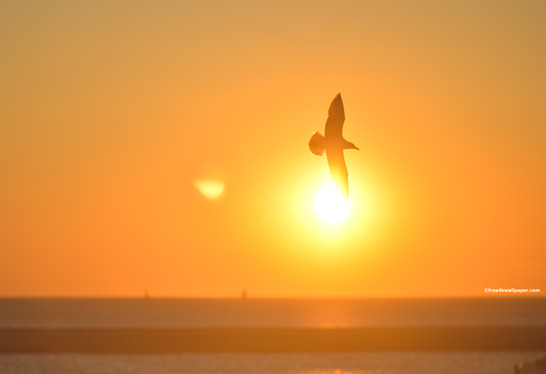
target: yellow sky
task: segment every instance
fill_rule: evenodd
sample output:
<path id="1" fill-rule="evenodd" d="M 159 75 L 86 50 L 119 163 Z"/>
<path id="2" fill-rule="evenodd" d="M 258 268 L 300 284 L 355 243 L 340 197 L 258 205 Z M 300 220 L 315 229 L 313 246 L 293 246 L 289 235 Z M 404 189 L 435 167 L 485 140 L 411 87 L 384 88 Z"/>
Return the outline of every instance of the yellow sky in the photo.
<path id="1" fill-rule="evenodd" d="M 436 1 L 274 1 L 266 3 L 242 0 L 232 2 L 96 1 L 2 2 L 0 12 L 0 296 L 126 296 L 143 294 L 145 287 L 155 296 L 236 296 L 245 288 L 251 296 L 356 296 L 361 297 L 483 296 L 484 287 L 546 288 L 546 45 L 546 4 L 540 1 L 464 1 L 447 4 Z M 316 130 L 323 131 L 329 103 L 341 91 L 347 115 L 343 135 L 361 149 L 346 152 L 353 209 L 345 222 L 333 226 L 322 222 L 312 209 L 315 193 L 330 180 L 326 160 L 312 155 L 307 148 L 308 137 Z M 198 181 L 215 181 L 224 186 L 220 196 L 209 200 L 198 191 Z"/>

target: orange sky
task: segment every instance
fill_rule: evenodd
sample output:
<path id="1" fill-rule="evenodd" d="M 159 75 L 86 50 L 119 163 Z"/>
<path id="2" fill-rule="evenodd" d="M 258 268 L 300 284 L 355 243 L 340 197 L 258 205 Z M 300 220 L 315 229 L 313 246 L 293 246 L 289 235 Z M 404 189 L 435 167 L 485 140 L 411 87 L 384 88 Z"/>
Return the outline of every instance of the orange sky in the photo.
<path id="1" fill-rule="evenodd" d="M 546 288 L 546 38 L 546 3 L 539 1 L 463 1 L 445 5 L 435 1 L 276 1 L 262 6 L 253 1 L 239 0 L 232 2 L 125 2 L 95 1 L 3 2 L 0 7 L 0 296 L 141 296 L 147 287 L 152 296 L 237 296 L 245 288 L 250 296 L 281 297 L 306 296 L 374 297 L 483 296 L 484 287 Z M 341 91 L 346 113 L 344 135 L 361 149 L 346 152 L 353 207 L 346 221 L 334 226 L 321 222 L 313 210 L 314 194 L 330 179 L 326 160 L 309 154 L 306 141 L 315 130 L 323 130 L 329 103 Z M 206 179 L 221 181 L 226 187 L 220 198 L 209 200 L 195 188 L 195 181 Z"/>

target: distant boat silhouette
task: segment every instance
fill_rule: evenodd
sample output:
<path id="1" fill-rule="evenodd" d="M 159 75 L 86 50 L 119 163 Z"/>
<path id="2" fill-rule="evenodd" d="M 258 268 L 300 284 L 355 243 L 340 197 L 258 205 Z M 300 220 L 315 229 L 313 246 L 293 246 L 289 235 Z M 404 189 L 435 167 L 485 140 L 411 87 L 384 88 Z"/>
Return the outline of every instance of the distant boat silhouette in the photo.
<path id="1" fill-rule="evenodd" d="M 328 112 L 328 116 L 325 127 L 325 134 L 323 137 L 319 131 L 315 131 L 312 135 L 308 143 L 309 149 L 313 154 L 320 156 L 326 151 L 327 158 L 331 177 L 335 185 L 343 194 L 348 201 L 349 193 L 348 172 L 344 158 L 343 149 L 353 149 L 360 150 L 354 144 L 344 139 L 342 135 L 342 130 L 345 118 L 343 102 L 339 92 L 330 105 Z"/>

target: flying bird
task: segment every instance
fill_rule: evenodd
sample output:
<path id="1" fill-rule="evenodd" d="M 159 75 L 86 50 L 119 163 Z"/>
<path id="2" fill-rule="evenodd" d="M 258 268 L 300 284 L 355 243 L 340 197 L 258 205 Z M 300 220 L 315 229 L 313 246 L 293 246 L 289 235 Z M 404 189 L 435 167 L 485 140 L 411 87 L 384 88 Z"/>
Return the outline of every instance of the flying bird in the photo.
<path id="1" fill-rule="evenodd" d="M 319 131 L 315 131 L 310 138 L 308 143 L 309 149 L 314 155 L 321 156 L 325 150 L 332 180 L 336 186 L 343 194 L 348 201 L 349 193 L 348 173 L 343 152 L 344 149 L 353 149 L 360 150 L 354 144 L 344 139 L 342 135 L 342 130 L 345 118 L 343 102 L 339 92 L 330 105 L 328 112 L 328 116 L 325 127 L 325 134 L 323 137 Z"/>

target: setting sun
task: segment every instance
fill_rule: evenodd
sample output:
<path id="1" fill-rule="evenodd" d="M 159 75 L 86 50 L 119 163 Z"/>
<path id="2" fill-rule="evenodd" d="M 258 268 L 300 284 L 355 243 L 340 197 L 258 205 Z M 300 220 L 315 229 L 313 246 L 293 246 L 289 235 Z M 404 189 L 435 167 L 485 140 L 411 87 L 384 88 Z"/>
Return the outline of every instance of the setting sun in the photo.
<path id="1" fill-rule="evenodd" d="M 314 204 L 316 213 L 323 221 L 331 223 L 336 223 L 344 220 L 350 212 L 351 208 L 351 201 L 346 201 L 342 194 L 335 186 L 328 184 L 319 190 L 316 195 Z"/>
<path id="2" fill-rule="evenodd" d="M 261 1 L 112 1 L 0 1 L 0 106 L 0 374 L 78 374 L 168 372 L 203 374 L 228 373 L 371 374 L 546 373 L 546 79 L 546 0 L 406 1 Z"/>

